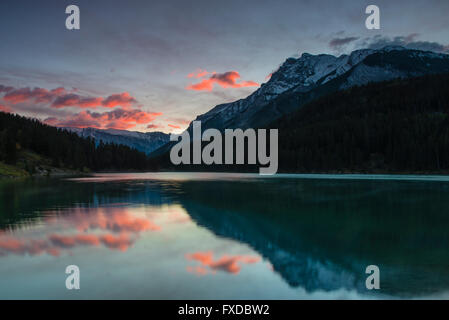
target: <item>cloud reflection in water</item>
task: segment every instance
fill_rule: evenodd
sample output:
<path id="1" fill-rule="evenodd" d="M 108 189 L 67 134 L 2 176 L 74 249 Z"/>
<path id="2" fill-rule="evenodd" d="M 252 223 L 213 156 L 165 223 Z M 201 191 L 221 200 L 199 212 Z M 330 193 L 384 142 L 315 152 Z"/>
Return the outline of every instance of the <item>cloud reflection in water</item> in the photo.
<path id="1" fill-rule="evenodd" d="M 200 262 L 200 266 L 194 266 L 196 267 L 188 266 L 186 271 L 200 275 L 211 273 L 215 273 L 216 270 L 224 271 L 231 274 L 237 274 L 240 272 L 242 264 L 251 264 L 259 262 L 260 258 L 256 256 L 248 255 L 224 255 L 216 260 L 213 259 L 213 252 L 209 251 L 210 252 L 196 252 L 191 254 L 187 254 L 186 257 L 187 260 L 194 260 Z"/>
<path id="2" fill-rule="evenodd" d="M 63 250 L 72 249 L 82 246 L 103 246 L 110 249 L 125 251 L 133 245 L 141 232 L 161 230 L 161 227 L 144 216 L 140 217 L 131 208 L 121 207 L 101 207 L 97 208 L 73 208 L 47 212 L 44 221 L 44 226 L 38 229 L 38 237 L 34 236 L 36 232 L 33 227 L 29 229 L 0 233 L 0 255 L 14 254 L 21 255 L 39 255 L 45 253 L 55 256 L 59 256 Z"/>

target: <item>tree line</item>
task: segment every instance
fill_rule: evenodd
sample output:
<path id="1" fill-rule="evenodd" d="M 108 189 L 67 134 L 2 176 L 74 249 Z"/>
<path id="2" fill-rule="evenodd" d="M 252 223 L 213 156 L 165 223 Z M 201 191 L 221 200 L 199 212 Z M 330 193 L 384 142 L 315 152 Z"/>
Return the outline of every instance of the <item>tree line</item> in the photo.
<path id="1" fill-rule="evenodd" d="M 144 153 L 124 145 L 103 142 L 95 143 L 95 140 L 89 137 L 85 138 L 79 136 L 75 133 L 67 130 L 46 125 L 36 119 L 32 119 L 9 113 L 0 112 L 0 161 L 10 164 L 16 164 L 20 156 L 21 150 L 26 150 L 34 152 L 51 160 L 52 166 L 77 170 L 83 170 L 88 169 L 97 171 L 102 170 L 149 170 L 153 168 L 153 163 Z"/>
<path id="2" fill-rule="evenodd" d="M 341 171 L 376 172 L 435 172 L 449 170 L 449 74 L 441 74 L 409 79 L 399 79 L 386 82 L 374 83 L 337 92 L 318 99 L 303 106 L 299 110 L 272 123 L 269 128 L 279 128 L 279 163 L 281 171 L 296 172 L 318 172 Z"/>

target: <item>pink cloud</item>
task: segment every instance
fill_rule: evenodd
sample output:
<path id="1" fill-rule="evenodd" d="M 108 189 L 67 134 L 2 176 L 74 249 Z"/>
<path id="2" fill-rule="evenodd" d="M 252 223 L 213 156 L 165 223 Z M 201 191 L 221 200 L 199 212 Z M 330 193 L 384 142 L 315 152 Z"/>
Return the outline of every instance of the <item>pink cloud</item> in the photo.
<path id="1" fill-rule="evenodd" d="M 133 240 L 126 234 L 121 234 L 117 236 L 115 236 L 111 234 L 106 234 L 108 235 L 102 235 L 100 239 L 102 243 L 106 246 L 111 249 L 116 249 L 121 251 L 125 251 L 133 244 Z"/>
<path id="2" fill-rule="evenodd" d="M 80 208 L 70 209 L 70 214 L 63 220 L 68 226 L 75 227 L 80 231 L 84 231 L 98 229 L 114 232 L 133 232 L 135 233 L 145 231 L 157 231 L 162 228 L 146 218 L 135 217 L 130 211 L 125 208 L 96 208 L 90 209 Z M 61 223 L 61 220 L 53 220 L 49 219 L 46 223 Z"/>
<path id="3" fill-rule="evenodd" d="M 45 252 L 55 256 L 60 255 L 57 249 L 52 247 L 47 241 L 43 240 L 31 240 L 19 239 L 12 237 L 0 237 L 0 253 L 3 254 L 12 253 L 20 255 L 28 254 L 31 255 L 39 255 Z"/>
<path id="4" fill-rule="evenodd" d="M 253 81 L 245 81 L 237 82 L 240 78 L 239 72 L 235 71 L 231 71 L 220 74 L 216 73 L 212 74 L 208 79 L 204 79 L 200 82 L 196 84 L 187 85 L 186 89 L 189 90 L 203 91 L 204 90 L 209 91 L 213 90 L 214 84 L 217 84 L 223 88 L 239 88 L 246 87 L 259 86 L 259 84 Z"/>
<path id="5" fill-rule="evenodd" d="M 113 108 L 117 106 L 121 106 L 125 108 L 130 106 L 132 104 L 137 102 L 137 100 L 131 96 L 128 92 L 122 92 L 124 93 L 110 95 L 105 99 L 103 100 L 102 104 L 104 107 Z"/>
<path id="6" fill-rule="evenodd" d="M 16 104 L 21 102 L 30 101 L 38 103 L 49 103 L 54 99 L 65 93 L 65 88 L 56 88 L 52 90 L 42 89 L 44 88 L 37 88 L 31 89 L 28 87 L 24 88 L 12 89 L 8 89 L 5 94 L 3 98 L 6 101 L 12 104 Z"/>
<path id="7" fill-rule="evenodd" d="M 31 103 L 49 103 L 54 108 L 74 107 L 85 108 L 93 108 L 100 107 L 113 108 L 120 105 L 123 108 L 128 108 L 132 105 L 137 103 L 137 100 L 127 92 L 124 92 L 110 95 L 106 98 L 100 97 L 93 97 L 85 96 L 75 93 L 78 90 L 74 89 L 69 92 L 64 88 L 60 87 L 50 90 L 37 87 L 32 89 L 28 87 L 20 88 L 16 88 L 8 86 L 0 85 L 0 93 L 5 93 L 3 100 L 11 104 L 14 104 L 26 102 Z"/>
<path id="8" fill-rule="evenodd" d="M 135 242 L 141 232 L 150 231 L 159 231 L 161 228 L 146 218 L 133 215 L 130 211 L 124 208 L 74 208 L 62 215 L 54 215 L 46 219 L 46 225 L 50 227 L 50 230 L 54 230 L 54 226 L 58 226 L 62 228 L 66 234 L 52 233 L 42 239 L 35 239 L 19 238 L 0 232 L 0 256 L 10 253 L 24 255 L 24 254 L 35 255 L 46 253 L 55 256 L 59 256 L 62 250 L 73 249 L 80 246 L 97 246 L 102 245 L 110 249 L 125 251 Z M 106 231 L 102 234 L 86 233 L 93 230 L 98 231 Z M 67 230 L 76 229 L 76 233 L 67 233 Z"/>
<path id="9" fill-rule="evenodd" d="M 192 273 L 194 273 L 198 275 L 205 275 L 209 273 L 208 269 L 202 266 L 197 266 L 195 267 L 189 266 L 186 267 L 187 272 Z"/>
<path id="10" fill-rule="evenodd" d="M 5 112 L 11 112 L 11 108 L 5 105 L 0 104 L 0 111 Z"/>
<path id="11" fill-rule="evenodd" d="M 159 112 L 146 112 L 139 109 L 129 110 L 125 110 L 120 108 L 109 112 L 98 113 L 87 110 L 60 119 L 53 117 L 48 118 L 44 120 L 45 124 L 61 127 L 75 127 L 82 128 L 91 127 L 101 129 L 106 129 L 111 128 L 124 130 L 132 128 L 139 124 L 147 124 L 155 120 L 159 116 L 163 114 Z"/>
<path id="12" fill-rule="evenodd" d="M 55 108 L 71 107 L 90 108 L 95 108 L 100 106 L 108 108 L 113 108 L 117 106 L 120 106 L 124 108 L 129 108 L 133 104 L 138 101 L 127 92 L 117 94 L 113 94 L 104 99 L 101 97 L 83 97 L 77 94 L 72 93 L 57 97 L 53 102 L 51 106 Z"/>
<path id="13" fill-rule="evenodd" d="M 205 70 L 199 69 L 198 70 L 187 75 L 189 76 L 186 77 L 191 78 L 201 78 L 209 74 L 210 73 Z"/>
<path id="14" fill-rule="evenodd" d="M 103 100 L 101 97 L 83 97 L 77 94 L 71 93 L 56 98 L 51 105 L 51 107 L 56 108 L 72 107 L 89 108 L 95 108 L 101 105 Z"/>

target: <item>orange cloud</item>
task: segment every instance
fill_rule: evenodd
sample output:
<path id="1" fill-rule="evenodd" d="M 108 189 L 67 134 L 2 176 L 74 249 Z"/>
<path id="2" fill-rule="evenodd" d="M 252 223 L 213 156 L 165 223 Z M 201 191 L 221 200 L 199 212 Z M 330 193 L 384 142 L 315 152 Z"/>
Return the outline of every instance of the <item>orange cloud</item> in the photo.
<path id="1" fill-rule="evenodd" d="M 43 103 L 50 103 L 53 108 L 75 107 L 84 108 L 93 108 L 100 107 L 113 108 L 117 106 L 128 108 L 133 104 L 137 103 L 137 100 L 127 92 L 112 94 L 105 98 L 99 97 L 92 97 L 84 96 L 71 92 L 67 92 L 66 88 L 60 87 L 50 90 L 37 87 L 32 89 L 28 87 L 21 88 L 7 87 L 3 85 L 0 85 L 0 93 L 5 93 L 3 100 L 11 104 L 15 104 L 24 102 Z"/>
<path id="2" fill-rule="evenodd" d="M 91 127 L 101 129 L 106 129 L 110 128 L 124 130 L 132 128 L 139 124 L 147 124 L 155 120 L 159 116 L 163 114 L 159 112 L 146 112 L 139 109 L 127 110 L 119 108 L 109 112 L 98 113 L 87 110 L 76 114 L 70 115 L 63 119 L 52 117 L 45 119 L 44 122 L 49 125 L 61 127 L 75 127 L 82 128 Z"/>
<path id="3" fill-rule="evenodd" d="M 169 124 L 167 125 L 170 127 L 176 129 L 180 129 L 181 127 L 177 125 Z"/>
<path id="4" fill-rule="evenodd" d="M 75 238 L 77 243 L 85 245 L 95 245 L 93 246 L 99 245 L 99 240 L 97 236 L 89 234 L 79 234 L 75 236 Z"/>
<path id="5" fill-rule="evenodd" d="M 100 107 L 115 109 L 108 112 L 94 112 L 90 110 L 83 110 L 78 113 L 56 112 L 50 112 L 55 116 L 50 116 L 43 121 L 46 124 L 59 127 L 73 127 L 82 128 L 91 127 L 101 129 L 116 129 L 125 130 L 133 128 L 138 125 L 148 125 L 163 113 L 157 112 L 148 112 L 141 110 L 140 105 L 135 109 L 131 107 L 139 102 L 127 92 L 112 94 L 105 98 L 101 97 L 91 97 L 78 94 L 76 89 L 72 89 L 70 93 L 64 88 L 61 87 L 50 90 L 37 87 L 33 89 L 28 87 L 20 88 L 8 87 L 0 84 L 0 101 L 3 100 L 6 104 L 0 104 L 0 111 L 7 112 L 14 112 L 15 104 L 24 103 L 29 103 L 24 106 L 17 106 L 18 110 L 23 110 L 24 107 L 28 109 L 35 109 L 35 103 L 43 103 L 53 108 L 58 109 L 70 107 L 89 109 Z M 38 110 L 43 110 L 39 105 Z M 57 115 L 62 113 L 62 117 Z"/>
<path id="6" fill-rule="evenodd" d="M 3 249 L 10 251 L 14 251 L 19 250 L 24 247 L 24 243 L 21 241 L 12 238 L 8 238 L 1 241 L 0 242 L 0 248 Z"/>
<path id="7" fill-rule="evenodd" d="M 209 91 L 213 90 L 214 84 L 217 84 L 223 88 L 239 88 L 246 87 L 259 86 L 259 84 L 253 81 L 245 81 L 237 82 L 240 78 L 239 72 L 235 71 L 231 71 L 220 74 L 214 72 L 208 79 L 204 79 L 200 82 L 196 84 L 187 85 L 186 89 L 189 90 L 203 91 L 204 90 Z"/>
<path id="8" fill-rule="evenodd" d="M 26 254 L 33 255 L 39 255 L 45 252 L 55 256 L 59 255 L 59 251 L 55 248 L 52 248 L 48 242 L 44 240 L 28 240 L 18 239 L 11 237 L 2 237 L 0 240 L 0 254 L 12 253 L 22 255 Z"/>
<path id="9" fill-rule="evenodd" d="M 200 266 L 193 267 L 189 266 L 186 267 L 187 272 L 194 273 L 200 275 L 205 275 L 209 273 L 207 269 L 207 268 Z"/>
<path id="10" fill-rule="evenodd" d="M 101 97 L 83 97 L 77 94 L 72 93 L 63 95 L 56 98 L 53 102 L 51 106 L 55 108 L 71 107 L 90 108 L 95 108 L 101 106 L 108 108 L 113 108 L 117 106 L 120 106 L 124 108 L 129 108 L 133 104 L 138 101 L 127 92 L 122 93 L 116 94 L 111 95 L 104 99 Z"/>
<path id="11" fill-rule="evenodd" d="M 80 234 L 72 236 L 63 236 L 61 235 L 53 234 L 49 236 L 50 241 L 55 245 L 59 247 L 66 248 L 70 248 L 75 246 L 76 245 L 99 245 L 100 242 L 97 236 L 95 235 L 84 234 Z"/>
<path id="12" fill-rule="evenodd" d="M 0 248 L 7 252 L 19 254 L 23 254 L 38 255 L 45 252 L 56 256 L 60 254 L 60 249 L 69 249 L 80 245 L 91 246 L 96 246 L 101 243 L 105 246 L 111 249 L 117 249 L 125 252 L 134 242 L 128 234 L 121 234 L 117 236 L 111 234 L 99 235 L 87 234 L 65 235 L 52 234 L 48 237 L 49 241 L 32 239 L 28 240 L 16 239 L 14 238 L 0 239 Z"/>
<path id="13" fill-rule="evenodd" d="M 210 73 L 205 70 L 199 69 L 195 72 L 189 73 L 187 77 L 190 78 L 201 78 L 209 74 Z"/>
<path id="14" fill-rule="evenodd" d="M 128 92 L 122 92 L 124 93 L 110 95 L 110 96 L 105 99 L 102 103 L 103 107 L 113 108 L 117 106 L 128 107 L 132 104 L 137 102 L 137 100 L 131 96 Z"/>
<path id="15" fill-rule="evenodd" d="M 65 93 L 65 88 L 56 88 L 52 90 L 49 90 L 41 88 L 37 88 L 31 89 L 27 87 L 15 89 L 11 87 L 7 87 L 12 89 L 5 90 L 6 93 L 3 98 L 6 101 L 12 104 L 16 104 L 22 102 L 24 102 L 29 100 L 33 101 L 37 103 L 48 103 L 52 101 L 59 96 Z"/>
<path id="16" fill-rule="evenodd" d="M 213 253 L 209 251 L 210 252 L 198 252 L 186 255 L 187 260 L 194 260 L 200 262 L 201 266 L 200 274 L 204 274 L 204 271 L 208 270 L 204 268 L 207 267 L 212 271 L 219 270 L 227 272 L 232 274 L 236 274 L 240 272 L 241 268 L 241 264 L 251 264 L 259 262 L 260 258 L 256 256 L 236 255 L 224 255 L 220 258 L 216 260 L 213 259 Z M 198 272 L 198 268 L 188 267 L 187 271 L 192 272 Z"/>
<path id="17" fill-rule="evenodd" d="M 0 104 L 0 111 L 5 112 L 11 112 L 11 108 L 5 105 Z"/>
<path id="18" fill-rule="evenodd" d="M 111 234 L 107 234 L 100 237 L 101 241 L 104 245 L 108 247 L 108 248 L 115 249 L 122 251 L 126 251 L 133 243 L 133 242 L 127 234 L 120 234 L 119 236 L 115 236 Z"/>
<path id="19" fill-rule="evenodd" d="M 106 221 L 105 228 L 113 231 L 120 232 L 124 231 L 133 232 L 138 232 L 151 230 L 152 231 L 157 231 L 161 229 L 161 227 L 153 223 L 147 219 L 141 218 L 135 218 L 128 214 L 115 214 Z"/>

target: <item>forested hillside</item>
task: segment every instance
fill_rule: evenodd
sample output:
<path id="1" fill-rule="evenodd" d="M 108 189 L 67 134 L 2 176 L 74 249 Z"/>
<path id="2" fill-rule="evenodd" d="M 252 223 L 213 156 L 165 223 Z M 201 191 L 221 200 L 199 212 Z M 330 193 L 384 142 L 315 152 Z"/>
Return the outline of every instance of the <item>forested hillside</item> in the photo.
<path id="1" fill-rule="evenodd" d="M 299 110 L 272 123 L 269 128 L 279 128 L 279 163 L 281 171 L 308 172 L 346 171 L 355 172 L 437 172 L 449 169 L 449 74 L 443 74 L 371 84 L 342 91 L 323 97 L 304 106 Z"/>
<path id="2" fill-rule="evenodd" d="M 0 112 L 0 161 L 13 165 L 19 161 L 24 162 L 24 169 L 32 174 L 36 170 L 35 166 L 30 164 L 29 158 L 20 159 L 24 153 L 31 152 L 51 161 L 51 166 L 58 168 L 65 168 L 73 170 L 143 170 L 151 167 L 148 159 L 145 154 L 129 147 L 121 145 L 100 143 L 97 147 L 92 138 L 83 138 L 74 133 L 46 125 L 37 120 L 7 113 Z"/>

